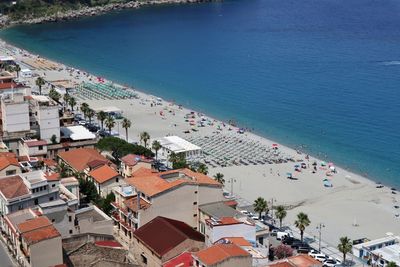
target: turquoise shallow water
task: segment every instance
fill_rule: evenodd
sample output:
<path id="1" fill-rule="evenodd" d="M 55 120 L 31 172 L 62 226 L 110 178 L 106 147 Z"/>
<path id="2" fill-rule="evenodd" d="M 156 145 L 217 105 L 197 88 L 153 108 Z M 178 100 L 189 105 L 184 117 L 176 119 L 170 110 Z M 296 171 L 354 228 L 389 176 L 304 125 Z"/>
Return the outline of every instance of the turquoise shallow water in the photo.
<path id="1" fill-rule="evenodd" d="M 342 166 L 393 186 L 400 186 L 400 74 L 400 5 L 399 1 L 343 0 L 252 0 L 215 3 L 144 8 L 62 23 L 15 27 L 1 32 L 0 37 L 12 43 L 39 54 L 126 84 L 133 85 L 147 92 L 164 97 L 222 119 L 233 119 L 263 135 L 293 147 L 303 145 L 313 154 L 333 161 Z"/>

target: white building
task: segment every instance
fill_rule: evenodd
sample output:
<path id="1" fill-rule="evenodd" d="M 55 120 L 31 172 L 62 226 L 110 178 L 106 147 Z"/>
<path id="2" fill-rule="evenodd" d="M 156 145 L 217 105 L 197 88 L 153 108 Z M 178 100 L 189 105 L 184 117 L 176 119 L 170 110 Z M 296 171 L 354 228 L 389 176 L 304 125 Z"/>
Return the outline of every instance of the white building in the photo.
<path id="1" fill-rule="evenodd" d="M 39 132 L 41 139 L 45 140 L 50 143 L 53 135 L 56 137 L 56 141 L 59 142 L 60 140 L 60 124 L 59 111 L 58 104 L 49 98 L 50 97 L 33 95 L 31 97 L 30 106 L 31 110 L 31 114 L 34 119 L 33 123 L 36 122 L 36 124 L 39 128 Z"/>
<path id="2" fill-rule="evenodd" d="M 31 157 L 36 156 L 45 156 L 47 153 L 47 143 L 45 140 L 31 139 L 21 139 L 19 143 L 19 155 L 22 156 L 27 156 Z"/>
<path id="3" fill-rule="evenodd" d="M 371 260 L 371 263 L 374 263 L 373 266 L 379 266 L 383 267 L 388 263 L 386 262 L 392 261 L 397 258 L 397 265 L 400 266 L 400 237 L 398 236 L 388 235 L 388 236 L 381 238 L 369 241 L 359 244 L 353 246 L 353 254 L 358 257 L 364 260 Z"/>
<path id="4" fill-rule="evenodd" d="M 180 154 L 184 154 L 186 159 L 186 160 L 195 159 L 202 155 L 202 151 L 201 147 L 198 146 L 189 142 L 188 141 L 177 136 L 166 136 L 168 137 L 164 137 L 157 140 L 161 145 L 162 148 L 160 149 L 159 154 L 162 158 L 168 159 L 168 158 L 171 153 Z"/>
<path id="5" fill-rule="evenodd" d="M 1 102 L 1 115 L 3 127 L 2 131 L 10 133 L 28 131 L 30 130 L 29 107 L 29 103 L 24 98 L 24 94 L 14 94 L 12 95 L 6 95 L 2 97 Z"/>

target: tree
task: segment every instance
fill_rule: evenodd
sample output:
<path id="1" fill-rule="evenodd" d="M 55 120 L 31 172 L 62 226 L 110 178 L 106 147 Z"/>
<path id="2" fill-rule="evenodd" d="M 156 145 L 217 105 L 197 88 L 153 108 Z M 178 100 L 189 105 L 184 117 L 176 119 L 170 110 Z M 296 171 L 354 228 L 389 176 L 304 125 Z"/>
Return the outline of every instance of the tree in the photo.
<path id="1" fill-rule="evenodd" d="M 186 160 L 186 159 L 183 153 L 179 153 L 177 154 L 173 152 L 169 155 L 169 160 L 172 164 L 172 168 L 174 169 L 178 169 L 185 168 L 188 166 Z"/>
<path id="2" fill-rule="evenodd" d="M 14 68 L 14 71 L 17 72 L 17 78 L 19 78 L 19 72 L 21 71 L 21 67 L 17 64 Z"/>
<path id="3" fill-rule="evenodd" d="M 111 134 L 111 131 L 112 129 L 115 125 L 115 121 L 113 117 L 109 115 L 108 115 L 106 119 L 105 120 L 105 124 L 108 129 L 110 134 Z"/>
<path id="4" fill-rule="evenodd" d="M 346 236 L 345 237 L 341 237 L 338 246 L 338 250 L 343 253 L 343 264 L 346 264 L 346 257 L 347 253 L 351 252 L 352 250 L 352 244 L 351 239 Z"/>
<path id="5" fill-rule="evenodd" d="M 38 77 L 35 82 L 36 84 L 39 88 L 39 93 L 41 96 L 42 92 L 42 86 L 45 85 L 45 81 L 42 77 Z"/>
<path id="6" fill-rule="evenodd" d="M 300 212 L 297 216 L 297 220 L 295 221 L 295 225 L 300 231 L 301 236 L 301 240 L 303 243 L 303 238 L 304 232 L 306 227 L 310 225 L 311 221 L 309 220 L 308 215 L 302 212 Z"/>
<path id="7" fill-rule="evenodd" d="M 282 245 L 277 246 L 274 250 L 274 255 L 279 259 L 281 259 L 289 257 L 293 255 L 293 249 L 289 246 L 281 244 Z"/>
<path id="8" fill-rule="evenodd" d="M 63 162 L 59 162 L 61 163 L 59 165 L 58 163 L 57 172 L 60 173 L 60 177 L 63 178 L 68 177 L 70 173 L 69 167 Z"/>
<path id="9" fill-rule="evenodd" d="M 95 115 L 95 111 L 93 109 L 89 108 L 87 108 L 85 112 L 87 117 L 88 117 L 89 121 L 89 124 L 91 124 L 92 119 Z"/>
<path id="10" fill-rule="evenodd" d="M 161 148 L 161 145 L 159 141 L 155 140 L 154 140 L 152 144 L 152 148 L 155 152 L 156 158 L 157 161 L 158 159 L 158 152 Z"/>
<path id="11" fill-rule="evenodd" d="M 225 183 L 225 179 L 223 177 L 225 176 L 221 173 L 218 173 L 214 175 L 215 180 L 223 185 Z"/>
<path id="12" fill-rule="evenodd" d="M 146 157 L 152 157 L 155 155 L 154 154 L 151 150 L 144 147 L 140 145 L 132 144 L 122 139 L 115 137 L 107 137 L 100 139 L 98 143 L 96 144 L 96 148 L 102 151 L 112 151 L 115 158 L 120 158 L 128 154 L 131 154 L 142 155 Z"/>
<path id="13" fill-rule="evenodd" d="M 286 217 L 287 213 L 284 206 L 282 205 L 280 205 L 276 207 L 276 209 L 275 216 L 279 219 L 280 225 L 280 229 L 282 226 L 282 222 L 285 217 Z"/>
<path id="14" fill-rule="evenodd" d="M 97 119 L 101 122 L 101 128 L 104 129 L 104 122 L 107 117 L 107 114 L 103 111 L 99 111 L 96 115 Z"/>
<path id="15" fill-rule="evenodd" d="M 397 267 L 396 263 L 392 261 L 391 261 L 387 263 L 386 267 Z"/>
<path id="16" fill-rule="evenodd" d="M 203 174 L 207 175 L 208 173 L 208 168 L 206 164 L 202 163 L 201 162 L 196 171 Z"/>
<path id="17" fill-rule="evenodd" d="M 50 142 L 51 140 L 52 144 L 57 144 L 57 138 L 55 134 L 54 133 L 51 137 Z"/>
<path id="18" fill-rule="evenodd" d="M 268 207 L 267 206 L 267 202 L 264 198 L 260 197 L 259 197 L 254 201 L 253 205 L 254 209 L 255 212 L 259 213 L 259 218 L 261 219 L 262 212 L 266 211 Z"/>
<path id="19" fill-rule="evenodd" d="M 86 112 L 89 108 L 89 105 L 85 102 L 83 102 L 80 107 L 81 112 L 84 114 L 85 120 L 86 118 Z"/>
<path id="20" fill-rule="evenodd" d="M 147 147 L 147 143 L 150 138 L 150 134 L 149 136 L 148 132 L 144 131 L 146 132 L 142 132 L 140 135 L 140 141 L 143 142 L 145 147 Z"/>
<path id="21" fill-rule="evenodd" d="M 67 92 L 66 95 L 65 93 L 63 97 L 64 103 L 65 110 L 68 106 L 69 102 L 69 101 L 71 97 L 70 96 Z"/>
<path id="22" fill-rule="evenodd" d="M 49 93 L 49 97 L 53 99 L 54 101 L 59 102 L 60 98 L 61 98 L 61 94 L 59 94 L 56 90 L 52 88 Z"/>
<path id="23" fill-rule="evenodd" d="M 71 107 L 71 110 L 74 111 L 74 108 L 77 104 L 76 99 L 74 97 L 70 97 L 68 102 Z"/>
<path id="24" fill-rule="evenodd" d="M 129 119 L 125 118 L 124 118 L 122 122 L 122 127 L 125 129 L 126 133 L 126 141 L 128 141 L 128 130 L 131 126 L 131 121 Z"/>

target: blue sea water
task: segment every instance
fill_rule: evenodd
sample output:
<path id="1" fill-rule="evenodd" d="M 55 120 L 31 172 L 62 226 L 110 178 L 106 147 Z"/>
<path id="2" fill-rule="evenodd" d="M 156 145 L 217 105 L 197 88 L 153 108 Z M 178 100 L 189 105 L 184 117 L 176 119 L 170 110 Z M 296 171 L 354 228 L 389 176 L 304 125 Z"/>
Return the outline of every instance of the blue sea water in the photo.
<path id="1" fill-rule="evenodd" d="M 39 54 L 94 73 L 125 84 L 133 85 L 145 91 L 169 99 L 224 120 L 233 119 L 244 126 L 252 128 L 258 133 L 293 147 L 303 145 L 308 152 L 390 185 L 400 186 L 400 49 L 400 1 L 396 0 L 248 0 L 142 8 L 62 23 L 15 27 L 0 32 L 0 37 L 12 43 Z"/>

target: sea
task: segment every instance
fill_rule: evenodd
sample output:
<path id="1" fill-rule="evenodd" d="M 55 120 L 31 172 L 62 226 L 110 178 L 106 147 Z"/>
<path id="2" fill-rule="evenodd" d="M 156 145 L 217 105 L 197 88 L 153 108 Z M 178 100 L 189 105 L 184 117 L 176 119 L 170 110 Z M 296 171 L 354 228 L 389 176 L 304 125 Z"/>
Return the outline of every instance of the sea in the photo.
<path id="1" fill-rule="evenodd" d="M 0 32 L 0 38 L 32 52 L 115 81 L 164 98 L 225 121 L 232 120 L 256 133 L 288 146 L 299 149 L 390 186 L 400 186 L 400 1 L 396 0 L 228 0 L 222 2 L 155 6 L 123 11 L 66 22 L 13 27 Z"/>

